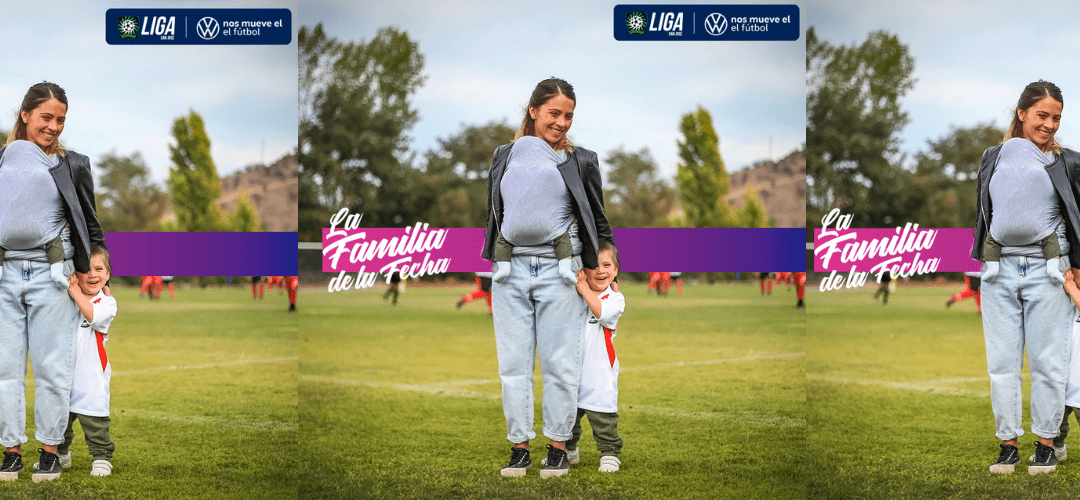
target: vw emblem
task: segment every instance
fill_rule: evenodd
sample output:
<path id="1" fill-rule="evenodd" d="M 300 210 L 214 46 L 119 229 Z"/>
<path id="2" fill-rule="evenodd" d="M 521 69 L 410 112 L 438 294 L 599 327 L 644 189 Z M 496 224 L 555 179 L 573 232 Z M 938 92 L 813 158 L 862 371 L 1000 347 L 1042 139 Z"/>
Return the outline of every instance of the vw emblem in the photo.
<path id="1" fill-rule="evenodd" d="M 209 17 L 204 17 L 197 22 L 196 29 L 198 35 L 205 40 L 209 40 L 214 38 L 220 33 L 220 27 L 216 19 Z"/>
<path id="2" fill-rule="evenodd" d="M 707 32 L 711 35 L 718 36 L 724 33 L 728 27 L 727 19 L 721 14 L 717 13 L 713 13 L 707 17 L 704 23 Z"/>

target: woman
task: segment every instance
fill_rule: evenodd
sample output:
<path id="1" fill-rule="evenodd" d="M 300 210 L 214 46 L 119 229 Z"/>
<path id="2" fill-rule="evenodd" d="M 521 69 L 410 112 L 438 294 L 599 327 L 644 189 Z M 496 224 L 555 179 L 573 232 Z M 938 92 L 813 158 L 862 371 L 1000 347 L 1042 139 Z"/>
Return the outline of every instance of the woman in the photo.
<path id="1" fill-rule="evenodd" d="M 544 434 L 552 441 L 541 477 L 561 476 L 569 470 L 564 441 L 572 437 L 582 359 L 582 339 L 588 311 L 573 285 L 562 279 L 550 240 L 568 230 L 571 236 L 576 272 L 582 267 L 596 268 L 599 240 L 614 240 L 604 212 L 600 174 L 596 153 L 572 146 L 565 136 L 572 123 L 576 99 L 572 86 L 560 79 L 551 78 L 536 85 L 513 143 L 497 148 L 489 175 L 489 212 L 483 257 L 490 260 L 500 232 L 516 245 L 510 262 L 511 270 L 504 282 L 492 284 L 492 307 L 508 439 L 513 443 L 510 462 L 502 470 L 502 476 L 523 476 L 530 465 L 529 440 L 533 439 L 533 382 L 534 358 L 538 352 L 544 384 L 543 397 Z"/>
<path id="2" fill-rule="evenodd" d="M 75 327 L 79 313 L 64 289 L 57 286 L 50 277 L 50 270 L 43 248 L 8 248 L 0 277 L 0 367 L 0 442 L 6 448 L 0 470 L 0 480 L 15 480 L 22 469 L 21 444 L 25 442 L 25 380 L 27 351 L 30 355 L 35 381 L 35 438 L 41 442 L 39 468 L 32 474 L 35 482 L 58 478 L 61 470 L 56 447 L 64 441 L 75 358 Z M 0 234 L 10 231 L 33 231 L 43 226 L 60 227 L 65 250 L 65 262 L 72 262 L 75 271 L 89 272 L 90 243 L 104 245 L 104 237 L 96 217 L 92 178 L 88 158 L 67 150 L 57 141 L 65 126 L 67 103 L 65 91 L 55 84 L 44 82 L 32 86 L 24 97 L 7 145 L 19 140 L 28 141 L 40 147 L 48 163 L 39 169 L 17 171 L 11 166 L 4 168 L 4 152 L 0 152 Z"/>
<path id="3" fill-rule="evenodd" d="M 1002 145 L 986 149 L 980 169 L 975 242 L 971 256 L 983 261 L 983 243 L 989 235 L 1003 244 L 998 276 L 982 281 L 983 325 L 991 387 L 991 398 L 998 438 L 1002 440 L 1000 455 L 989 471 L 996 473 L 1011 473 L 1019 460 L 1018 437 L 1023 435 L 1022 416 L 1021 368 L 1026 347 L 1031 377 L 1031 431 L 1038 436 L 1035 453 L 1027 471 L 1031 474 L 1054 471 L 1057 462 L 1052 444 L 1062 418 L 1070 354 L 1070 335 L 1074 308 L 1067 294 L 1049 277 L 1039 241 L 1014 239 L 1017 233 L 1056 232 L 1061 248 L 1060 270 L 1066 271 L 1071 263 L 1080 263 L 1080 213 L 1077 206 L 1077 179 L 1080 156 L 1063 148 L 1053 139 L 1059 125 L 1063 101 L 1060 90 L 1054 84 L 1040 80 L 1025 87 Z"/>

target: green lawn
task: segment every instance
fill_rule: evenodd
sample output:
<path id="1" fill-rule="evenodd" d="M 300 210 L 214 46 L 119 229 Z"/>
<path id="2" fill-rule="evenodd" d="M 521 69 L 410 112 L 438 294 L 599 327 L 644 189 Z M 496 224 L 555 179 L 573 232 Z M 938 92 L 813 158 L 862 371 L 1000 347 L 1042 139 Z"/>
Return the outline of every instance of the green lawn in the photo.
<path id="1" fill-rule="evenodd" d="M 942 286 L 900 286 L 885 307 L 871 299 L 877 284 L 855 291 L 812 292 L 808 296 L 807 334 L 807 439 L 811 460 L 808 486 L 814 498 L 1076 498 L 1080 491 L 1080 455 L 1061 463 L 1055 473 L 1029 477 L 1024 464 L 1034 449 L 1027 404 L 1024 409 L 1026 434 L 1020 438 L 1022 462 L 1012 475 L 992 475 L 987 470 L 999 452 L 992 414 L 981 321 L 972 298 L 946 309 L 947 297 L 963 288 L 961 284 Z M 1029 379 L 1025 368 L 1025 400 L 1029 392 Z"/>
<path id="2" fill-rule="evenodd" d="M 33 380 L 28 374 L 28 442 L 23 447 L 26 466 L 18 481 L 0 484 L 1 498 L 295 498 L 299 476 L 297 469 L 297 316 L 286 312 L 288 300 L 271 291 L 260 301 L 253 301 L 249 289 L 177 290 L 177 300 L 165 298 L 156 303 L 138 297 L 137 288 L 113 288 L 119 307 L 106 346 L 113 369 L 111 388 L 111 433 L 116 446 L 111 477 L 90 477 L 90 458 L 77 423 L 72 466 L 56 481 L 32 484 L 29 468 L 37 459 L 39 443 L 33 439 Z"/>
<path id="3" fill-rule="evenodd" d="M 581 444 L 582 458 L 567 477 L 541 480 L 535 467 L 525 478 L 502 478 L 498 472 L 509 456 L 491 320 L 481 300 L 455 310 L 457 297 L 472 287 L 430 288 L 410 287 L 395 308 L 381 302 L 382 286 L 366 291 L 306 293 L 300 305 L 300 439 L 308 453 L 301 463 L 301 498 L 806 498 L 804 311 L 795 308 L 794 292 L 781 288 L 762 298 L 754 281 L 753 285 L 687 286 L 683 296 L 646 296 L 645 285 L 626 285 L 627 306 L 615 343 L 620 360 L 620 432 L 624 439 L 622 471 L 612 474 L 597 472 L 599 456 L 587 424 Z M 544 456 L 545 437 L 533 441 L 534 468 Z M 537 369 L 536 433 L 541 437 L 540 376 Z"/>

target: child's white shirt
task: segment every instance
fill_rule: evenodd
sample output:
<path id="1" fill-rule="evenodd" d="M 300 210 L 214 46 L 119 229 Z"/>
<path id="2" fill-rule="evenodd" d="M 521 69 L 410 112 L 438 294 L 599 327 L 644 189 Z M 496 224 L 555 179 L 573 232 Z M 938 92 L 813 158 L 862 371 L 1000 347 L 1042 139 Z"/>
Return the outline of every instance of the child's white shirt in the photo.
<path id="1" fill-rule="evenodd" d="M 111 367 L 108 360 L 104 345 L 108 338 L 108 329 L 117 312 L 117 301 L 113 298 L 100 292 L 90 300 L 93 307 L 93 323 L 89 322 L 80 314 L 77 329 L 76 365 L 70 400 L 70 412 L 82 415 L 103 417 L 109 416 Z"/>
<path id="2" fill-rule="evenodd" d="M 1068 382 L 1066 390 L 1065 405 L 1072 407 L 1080 407 L 1080 322 L 1074 322 L 1072 330 L 1071 344 L 1072 348 L 1071 363 Z"/>
<path id="3" fill-rule="evenodd" d="M 611 413 L 617 412 L 619 363 L 612 342 L 616 334 L 616 325 L 625 308 L 625 300 L 623 294 L 612 291 L 610 285 L 599 297 L 601 305 L 601 313 L 599 318 L 590 313 L 586 326 L 582 374 L 579 388 L 578 407 L 584 409 L 598 412 Z"/>

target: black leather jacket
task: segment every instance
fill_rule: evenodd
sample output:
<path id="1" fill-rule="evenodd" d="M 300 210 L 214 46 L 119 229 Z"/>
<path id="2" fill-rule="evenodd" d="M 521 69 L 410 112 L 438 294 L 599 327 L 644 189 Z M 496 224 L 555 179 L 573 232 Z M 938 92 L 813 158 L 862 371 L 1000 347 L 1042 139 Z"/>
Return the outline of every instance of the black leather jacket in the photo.
<path id="1" fill-rule="evenodd" d="M 93 178 L 90 169 L 90 163 L 88 157 L 68 150 L 66 155 L 61 157 L 59 164 L 49 169 L 64 202 L 68 223 L 72 231 L 72 244 L 74 248 L 74 266 L 76 271 L 84 273 L 89 272 L 90 243 L 106 246 L 103 232 L 97 220 Z M 0 148 L 1 156 L 6 148 Z"/>
<path id="2" fill-rule="evenodd" d="M 614 241 L 610 225 L 605 215 L 601 177 L 596 153 L 582 148 L 575 148 L 575 152 L 568 154 L 567 160 L 557 165 L 574 203 L 574 213 L 579 224 L 578 236 L 582 244 L 581 258 L 584 266 L 591 269 L 598 266 L 598 240 Z M 494 154 L 489 175 L 489 209 L 486 233 L 486 240 L 482 255 L 486 259 L 491 259 L 503 216 L 503 203 L 501 195 L 501 181 L 506 168 L 512 144 L 506 144 L 499 147 Z"/>
<path id="3" fill-rule="evenodd" d="M 1080 268 L 1080 216 L 1077 201 L 1080 196 L 1080 153 L 1064 148 L 1062 153 L 1056 157 L 1056 161 L 1045 167 L 1064 209 L 1063 216 L 1066 222 L 1066 237 L 1070 247 L 1069 258 L 1071 267 Z M 978 190 L 976 200 L 977 212 L 974 243 L 970 256 L 981 261 L 983 256 L 983 244 L 987 236 L 992 217 L 992 201 L 989 194 L 989 184 L 997 164 L 1000 145 L 986 149 L 983 155 L 978 175 Z"/>

